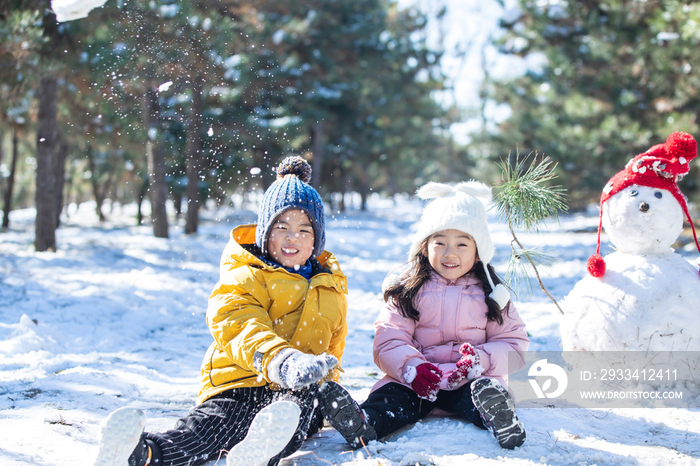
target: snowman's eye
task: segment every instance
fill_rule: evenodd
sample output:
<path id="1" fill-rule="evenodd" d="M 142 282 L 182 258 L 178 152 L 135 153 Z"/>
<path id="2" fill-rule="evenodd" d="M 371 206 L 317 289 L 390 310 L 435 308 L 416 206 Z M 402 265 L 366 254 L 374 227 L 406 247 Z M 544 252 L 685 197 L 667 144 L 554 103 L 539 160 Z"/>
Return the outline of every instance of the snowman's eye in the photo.
<path id="1" fill-rule="evenodd" d="M 656 198 L 661 199 L 663 195 L 662 194 L 661 192 L 655 192 L 654 195 Z"/>
<path id="2" fill-rule="evenodd" d="M 632 197 L 634 197 L 638 195 L 638 191 L 637 190 L 634 190 L 630 191 L 629 195 Z"/>

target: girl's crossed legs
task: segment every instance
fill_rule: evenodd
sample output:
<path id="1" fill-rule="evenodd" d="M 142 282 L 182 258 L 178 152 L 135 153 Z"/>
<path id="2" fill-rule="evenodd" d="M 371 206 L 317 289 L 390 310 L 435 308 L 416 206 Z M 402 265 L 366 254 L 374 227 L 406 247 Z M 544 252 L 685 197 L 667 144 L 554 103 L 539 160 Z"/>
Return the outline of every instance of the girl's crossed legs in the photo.
<path id="1" fill-rule="evenodd" d="M 453 391 L 442 390 L 438 392 L 436 401 L 432 402 L 421 398 L 410 388 L 392 381 L 371 393 L 367 399 L 361 406 L 367 415 L 368 421 L 374 428 L 379 439 L 409 424 L 414 423 L 425 417 L 435 408 L 458 415 L 479 427 L 484 428 L 481 417 L 472 400 L 471 393 L 471 382 Z"/>

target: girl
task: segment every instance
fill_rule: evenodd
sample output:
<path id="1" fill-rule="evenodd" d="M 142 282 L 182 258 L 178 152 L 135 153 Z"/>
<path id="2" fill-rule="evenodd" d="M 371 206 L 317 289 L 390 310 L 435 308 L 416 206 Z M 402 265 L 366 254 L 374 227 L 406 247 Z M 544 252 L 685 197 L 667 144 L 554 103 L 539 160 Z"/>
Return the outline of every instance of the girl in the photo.
<path id="1" fill-rule="evenodd" d="M 419 197 L 426 199 L 437 198 L 426 207 L 409 253 L 410 268 L 399 277 L 388 277 L 383 287 L 387 306 L 375 322 L 374 361 L 386 375 L 373 388 L 368 398 L 361 406 L 379 438 L 426 416 L 435 409 L 459 415 L 478 426 L 488 428 L 503 448 L 512 449 L 523 444 L 526 436 L 523 425 L 517 418 L 512 400 L 506 388 L 509 352 L 514 352 L 515 358 L 522 368 L 522 354 L 530 346 L 524 324 L 510 300 L 510 296 L 489 263 L 494 253 L 486 222 L 486 212 L 480 198 L 490 198 L 491 188 L 477 182 L 464 182 L 453 187 L 430 182 L 418 191 Z"/>
<path id="2" fill-rule="evenodd" d="M 242 225 L 235 228 L 221 258 L 220 279 L 209 298 L 207 321 L 213 340 L 203 359 L 198 404 L 171 430 L 159 433 L 142 433 L 145 421 L 141 410 L 127 407 L 115 411 L 103 421 L 97 466 L 190 466 L 206 462 L 226 453 L 228 466 L 274 466 L 300 448 L 305 438 L 319 430 L 324 418 L 355 448 L 377 437 L 350 396 L 337 382 L 347 331 L 347 283 L 334 256 L 325 250 L 325 219 L 322 201 L 315 189 L 309 185 L 311 167 L 300 157 L 287 157 L 276 170 L 278 178 L 266 191 L 260 206 L 257 225 Z"/>

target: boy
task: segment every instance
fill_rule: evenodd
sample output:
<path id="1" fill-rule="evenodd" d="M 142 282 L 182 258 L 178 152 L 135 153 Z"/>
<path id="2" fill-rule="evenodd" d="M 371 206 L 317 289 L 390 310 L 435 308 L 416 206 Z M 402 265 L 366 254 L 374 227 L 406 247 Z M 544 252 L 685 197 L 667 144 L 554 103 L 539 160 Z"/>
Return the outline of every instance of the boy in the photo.
<path id="1" fill-rule="evenodd" d="M 234 228 L 221 260 L 220 279 L 210 297 L 207 312 L 207 323 L 214 339 L 203 360 L 201 386 L 196 406 L 172 430 L 162 433 L 141 433 L 144 424 L 143 413 L 133 408 L 122 408 L 114 412 L 103 422 L 99 453 L 94 466 L 196 465 L 215 458 L 228 450 L 227 465 L 274 466 L 300 448 L 305 438 L 321 429 L 324 416 L 354 448 L 374 439 L 376 435 L 349 394 L 337 382 L 347 329 L 347 283 L 334 256 L 325 250 L 325 219 L 322 202 L 317 192 L 309 185 L 311 168 L 301 157 L 287 157 L 276 169 L 278 177 L 265 193 L 260 206 L 257 225 L 244 225 Z"/>

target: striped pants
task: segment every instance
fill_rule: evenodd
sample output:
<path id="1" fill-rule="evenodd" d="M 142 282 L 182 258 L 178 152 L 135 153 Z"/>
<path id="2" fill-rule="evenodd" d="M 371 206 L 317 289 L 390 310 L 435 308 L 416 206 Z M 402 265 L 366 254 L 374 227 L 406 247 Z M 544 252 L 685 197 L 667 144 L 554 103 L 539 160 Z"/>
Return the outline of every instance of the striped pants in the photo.
<path id="1" fill-rule="evenodd" d="M 276 466 L 281 459 L 292 454 L 298 450 L 307 436 L 312 435 L 321 428 L 323 421 L 316 399 L 319 391 L 319 384 L 313 384 L 309 387 L 295 391 L 273 391 L 266 387 L 237 388 L 226 391 L 207 400 L 194 408 L 183 418 L 178 421 L 174 429 L 160 433 L 145 433 L 144 437 L 156 443 L 162 454 L 162 466 L 193 466 L 220 457 L 225 457 L 225 453 L 244 439 L 256 414 L 265 407 L 276 401 L 285 400 L 293 402 L 299 406 L 301 411 L 300 422 L 292 439 L 281 453 L 269 461 L 268 466 Z"/>

